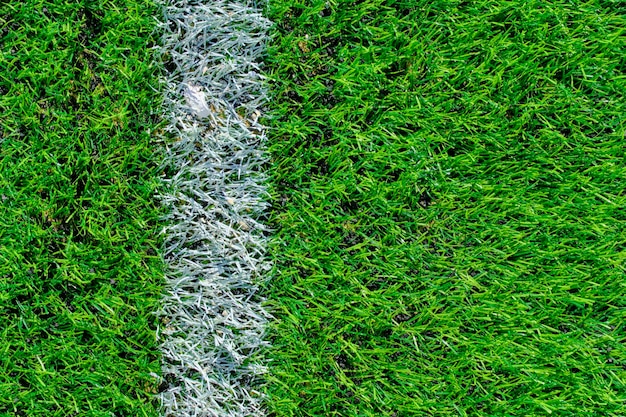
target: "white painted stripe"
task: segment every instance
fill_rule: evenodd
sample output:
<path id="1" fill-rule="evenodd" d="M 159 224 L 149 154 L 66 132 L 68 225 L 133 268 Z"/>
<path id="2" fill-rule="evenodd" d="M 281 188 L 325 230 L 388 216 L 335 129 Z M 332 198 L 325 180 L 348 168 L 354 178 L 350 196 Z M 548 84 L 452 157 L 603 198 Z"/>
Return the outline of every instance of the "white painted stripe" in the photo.
<path id="1" fill-rule="evenodd" d="M 160 28 L 164 34 L 161 46 L 157 48 L 170 70 L 164 83 L 168 125 L 164 140 L 167 194 L 160 196 L 169 211 L 165 233 L 164 259 L 167 265 L 166 292 L 159 315 L 163 324 L 157 335 L 162 343 L 164 389 L 160 396 L 163 415 L 168 416 L 263 416 L 262 394 L 252 389 L 266 369 L 263 363 L 250 362 L 249 358 L 268 344 L 263 339 L 266 324 L 271 317 L 260 305 L 264 301 L 257 293 L 257 284 L 268 277 L 271 266 L 265 255 L 267 229 L 259 220 L 267 207 L 266 177 L 263 168 L 268 159 L 264 151 L 265 129 L 258 121 L 267 96 L 259 66 L 271 24 L 250 1 L 200 1 L 182 0 L 163 3 L 164 18 Z"/>

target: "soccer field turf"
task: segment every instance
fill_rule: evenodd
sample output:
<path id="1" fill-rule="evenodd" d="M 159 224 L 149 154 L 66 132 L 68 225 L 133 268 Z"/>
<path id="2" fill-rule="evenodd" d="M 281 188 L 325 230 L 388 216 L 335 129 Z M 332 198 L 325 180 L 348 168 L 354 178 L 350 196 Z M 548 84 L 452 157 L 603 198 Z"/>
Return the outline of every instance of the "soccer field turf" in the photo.
<path id="1" fill-rule="evenodd" d="M 160 371 L 160 358 L 155 337 L 156 311 L 163 286 L 158 236 L 160 210 L 153 200 L 160 155 L 150 135 L 161 116 L 155 115 L 162 96 L 155 90 L 158 71 L 147 45 L 159 39 L 151 35 L 158 10 L 150 1 L 125 0 L 86 2 L 32 0 L 0 3 L 0 416 L 157 416 L 152 396 L 158 389 L 151 373 Z"/>
<path id="2" fill-rule="evenodd" d="M 271 334 L 270 410 L 277 416 L 478 416 L 621 416 L 626 414 L 626 337 L 625 220 L 626 8 L 621 1 L 461 1 L 351 0 L 347 1 L 270 1 L 268 17 L 276 23 L 268 59 L 274 92 L 270 139 L 273 203 L 270 225 L 277 230 L 270 252 L 277 267 L 266 292 L 277 318 Z"/>
<path id="3" fill-rule="evenodd" d="M 626 122 L 626 7 L 622 1 L 571 1 L 271 0 L 260 10 L 274 24 L 262 65 L 270 97 L 260 120 L 267 125 L 269 211 L 250 215 L 270 228 L 267 258 L 274 265 L 260 291 L 274 317 L 266 339 L 272 346 L 256 351 L 261 342 L 242 350 L 254 354 L 220 382 L 221 389 L 246 392 L 248 383 L 263 394 L 268 416 L 626 416 L 626 231 Z M 0 2 L 0 416 L 156 416 L 164 413 L 157 396 L 168 390 L 179 395 L 176 383 L 224 375 L 209 361 L 185 373 L 186 362 L 166 365 L 181 375 L 165 376 L 156 328 L 167 329 L 162 296 L 167 286 L 162 229 L 187 211 L 185 205 L 162 207 L 156 196 L 166 194 L 161 180 L 174 174 L 160 165 L 167 154 L 163 140 L 164 123 L 176 118 L 163 113 L 164 84 L 157 81 L 173 61 L 161 62 L 152 47 L 163 41 L 155 21 L 167 18 L 153 2 L 132 0 Z M 235 327 L 236 302 L 226 311 L 208 303 L 189 334 L 200 335 L 202 324 L 222 320 L 206 347 L 230 332 L 239 343 L 261 331 Z M 214 41 L 207 69 L 198 68 L 207 83 L 225 76 L 218 54 L 249 72 L 251 52 Z M 248 15 L 228 18 L 218 30 L 256 48 L 265 26 Z M 262 192 L 244 181 L 255 192 L 216 196 L 211 223 L 225 222 L 215 210 L 243 201 L 261 208 Z M 197 145 L 178 161 L 185 171 L 176 181 L 192 196 Z M 258 361 L 269 368 L 262 384 L 242 372 Z M 238 392 L 221 409 L 245 416 Z M 184 26 L 181 19 L 168 25 L 171 41 Z M 179 245 L 193 251 L 207 244 L 205 238 Z M 232 107 L 257 100 L 233 94 Z M 173 60 L 192 72 L 193 56 Z M 179 415 L 193 415 L 193 406 L 180 404 Z M 232 300 L 249 297 L 233 284 Z M 234 171 L 228 171 L 224 181 L 236 183 Z M 231 224 L 233 237 L 246 227 Z M 238 269 L 233 257 L 224 272 Z M 244 73 L 231 79 L 246 84 Z M 240 359 L 220 363 L 224 369 Z"/>

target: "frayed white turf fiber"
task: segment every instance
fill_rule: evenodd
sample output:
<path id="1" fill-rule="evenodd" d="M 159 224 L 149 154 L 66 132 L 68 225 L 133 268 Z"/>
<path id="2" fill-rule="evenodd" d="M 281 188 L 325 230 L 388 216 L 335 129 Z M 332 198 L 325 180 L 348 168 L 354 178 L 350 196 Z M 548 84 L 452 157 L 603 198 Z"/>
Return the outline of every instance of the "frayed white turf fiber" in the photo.
<path id="1" fill-rule="evenodd" d="M 166 291 L 160 315 L 163 325 L 158 334 L 163 351 L 163 391 L 160 396 L 164 416 L 263 416 L 262 394 L 252 389 L 266 369 L 263 363 L 254 363 L 249 359 L 268 343 L 263 340 L 266 324 L 271 317 L 262 307 L 263 300 L 257 293 L 257 284 L 267 278 L 271 266 L 265 255 L 267 229 L 260 221 L 268 203 L 263 168 L 268 159 L 264 151 L 265 129 L 258 121 L 261 110 L 267 98 L 259 65 L 270 24 L 252 3 L 244 1 L 167 1 L 163 3 L 164 20 L 159 26 L 164 34 L 161 46 L 157 48 L 168 72 L 164 85 L 168 125 L 165 143 L 166 193 L 161 197 L 169 212 L 165 234 L 164 259 L 167 266 Z"/>

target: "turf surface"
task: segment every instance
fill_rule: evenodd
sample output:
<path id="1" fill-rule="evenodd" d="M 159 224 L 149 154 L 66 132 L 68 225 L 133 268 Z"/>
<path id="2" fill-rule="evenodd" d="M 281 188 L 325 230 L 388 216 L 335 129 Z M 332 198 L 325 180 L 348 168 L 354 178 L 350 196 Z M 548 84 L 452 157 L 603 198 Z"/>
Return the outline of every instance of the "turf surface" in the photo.
<path id="1" fill-rule="evenodd" d="M 156 416 L 151 396 L 157 391 L 150 373 L 159 372 L 160 364 L 155 338 L 155 316 L 161 289 L 162 267 L 156 251 L 159 212 L 153 202 L 159 157 L 149 136 L 158 119 L 150 114 L 158 109 L 160 95 L 154 90 L 157 73 L 149 50 L 157 9 L 150 1 L 124 0 L 81 1 L 49 0 L 0 3 L 0 416 Z"/>
<path id="2" fill-rule="evenodd" d="M 271 332 L 272 376 L 267 386 L 270 416 L 626 416 L 625 187 L 626 6 L 618 1 L 449 1 L 341 0 L 337 1 L 273 0 L 267 14 L 276 24 L 268 59 L 274 99 L 270 135 L 273 208 L 270 221 L 276 232 L 271 249 L 276 267 L 266 294 L 278 319 Z"/>

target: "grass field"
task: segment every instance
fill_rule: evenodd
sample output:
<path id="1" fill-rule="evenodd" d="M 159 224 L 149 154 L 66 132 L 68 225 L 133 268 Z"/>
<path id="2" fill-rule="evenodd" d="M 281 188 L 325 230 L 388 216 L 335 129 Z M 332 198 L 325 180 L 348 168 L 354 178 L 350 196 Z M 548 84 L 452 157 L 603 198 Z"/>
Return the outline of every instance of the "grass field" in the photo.
<path id="1" fill-rule="evenodd" d="M 162 96 L 154 88 L 157 73 L 148 46 L 159 38 L 151 35 L 158 10 L 150 1 L 134 0 L 76 1 L 58 0 L 31 0 L 0 3 L 0 416 L 157 416 L 152 398 L 156 390 L 151 372 L 160 372 L 160 360 L 155 338 L 155 315 L 161 291 L 162 270 L 157 237 L 159 212 L 153 201 L 160 155 L 152 141 L 150 129 L 154 129 L 159 117 L 153 117 Z"/>
<path id="2" fill-rule="evenodd" d="M 272 375 L 267 387 L 270 416 L 626 416 L 625 177 L 626 5 L 617 1 L 423 1 L 381 0 L 295 1 L 271 0 L 267 15 L 276 25 L 267 59 L 273 94 L 270 140 L 273 206 L 270 226 L 277 230 L 270 250 L 276 266 L 271 284 L 264 289 L 277 319 L 271 333 Z"/>
<path id="3" fill-rule="evenodd" d="M 274 230 L 269 252 L 275 270 L 262 291 L 275 318 L 269 336 L 269 375 L 263 387 L 269 416 L 565 416 L 626 416 L 626 121 L 626 4 L 617 0 L 572 1 L 270 0 L 265 13 L 275 23 L 265 65 L 273 98 L 267 108 L 272 205 L 267 224 Z M 0 416 L 159 416 L 158 393 L 170 388 L 156 384 L 162 361 L 155 337 L 163 287 L 162 241 L 158 238 L 166 211 L 157 205 L 163 156 L 154 133 L 162 130 L 160 71 L 151 47 L 161 38 L 154 30 L 160 9 L 150 0 L 30 0 L 0 3 Z M 257 48 L 262 26 L 254 34 L 215 43 L 213 59 L 244 44 Z M 235 312 L 215 309 L 225 327 L 242 340 L 259 330 L 236 328 Z M 233 181 L 246 152 L 238 164 L 223 156 Z M 235 105 L 256 97 L 227 92 Z M 231 381 L 252 379 L 237 374 L 220 381 L 227 390 Z M 246 80 L 240 73 L 227 76 L 230 87 Z M 251 64 L 244 50 L 238 58 L 246 72 Z M 234 284 L 232 300 L 247 299 Z M 242 272 L 236 258 L 231 257 L 232 269 Z M 241 404 L 227 404 L 222 409 L 242 409 Z M 258 201 L 246 192 L 236 198 Z"/>

